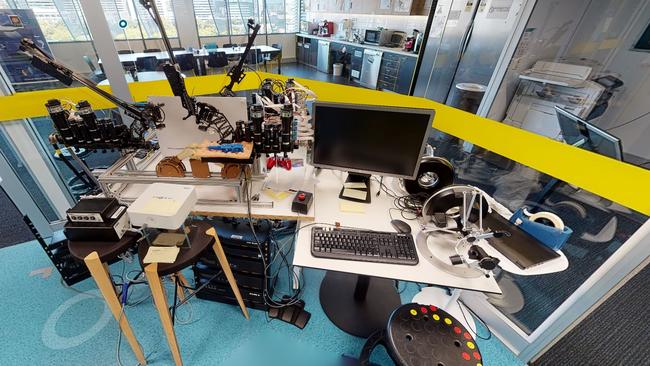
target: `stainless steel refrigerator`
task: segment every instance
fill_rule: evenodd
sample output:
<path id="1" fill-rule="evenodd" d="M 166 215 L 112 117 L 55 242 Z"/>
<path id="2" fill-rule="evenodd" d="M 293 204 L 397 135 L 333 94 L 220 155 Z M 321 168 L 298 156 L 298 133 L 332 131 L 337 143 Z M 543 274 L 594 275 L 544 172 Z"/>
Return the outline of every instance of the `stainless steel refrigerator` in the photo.
<path id="1" fill-rule="evenodd" d="M 462 95 L 468 89 L 457 88 L 458 84 L 472 85 L 473 94 L 475 98 L 478 86 L 487 86 L 508 39 L 521 13 L 525 0 L 438 0 L 422 59 L 414 90 L 414 96 L 422 96 L 435 101 L 457 106 Z M 483 93 L 479 93 L 478 101 L 475 106 L 477 108 Z"/>

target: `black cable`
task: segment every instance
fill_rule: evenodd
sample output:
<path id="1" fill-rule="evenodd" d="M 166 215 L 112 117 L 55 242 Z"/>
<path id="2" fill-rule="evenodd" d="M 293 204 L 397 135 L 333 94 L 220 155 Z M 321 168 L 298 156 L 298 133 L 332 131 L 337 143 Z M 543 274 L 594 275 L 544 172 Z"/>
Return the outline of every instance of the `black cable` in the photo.
<path id="1" fill-rule="evenodd" d="M 476 336 L 478 338 L 482 340 L 490 340 L 492 336 L 492 332 L 491 331 L 483 319 L 479 316 L 459 299 L 456 299 L 457 304 L 459 308 L 460 309 L 466 324 L 470 327 L 470 323 L 465 315 L 463 308 L 464 306 L 471 314 L 471 315 L 478 319 L 481 324 L 487 329 L 489 333 L 487 337 L 483 337 L 479 335 L 477 331 L 479 329 L 474 330 L 470 328 L 469 330 L 473 332 Z"/>
<path id="2" fill-rule="evenodd" d="M 650 114 L 650 111 L 647 112 L 637 117 L 613 127 L 607 129 L 608 132 L 613 130 L 616 129 L 623 127 L 632 123 Z"/>

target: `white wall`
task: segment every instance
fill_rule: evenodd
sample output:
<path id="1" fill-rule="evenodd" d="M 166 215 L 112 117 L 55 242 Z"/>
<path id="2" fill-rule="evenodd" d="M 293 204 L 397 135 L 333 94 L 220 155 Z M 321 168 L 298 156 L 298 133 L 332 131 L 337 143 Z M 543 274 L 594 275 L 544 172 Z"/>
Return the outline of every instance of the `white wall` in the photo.
<path id="1" fill-rule="evenodd" d="M 338 24 L 344 19 L 351 19 L 353 22 L 353 28 L 361 30 L 361 34 L 367 29 L 376 29 L 379 27 L 402 31 L 408 35 L 412 34 L 413 29 L 417 29 L 421 32 L 425 31 L 428 16 L 412 15 L 387 15 L 365 14 L 356 14 L 313 12 L 307 12 L 307 20 L 318 22 L 318 21 L 327 20 L 335 23 L 335 28 L 334 32 L 338 34 Z"/>

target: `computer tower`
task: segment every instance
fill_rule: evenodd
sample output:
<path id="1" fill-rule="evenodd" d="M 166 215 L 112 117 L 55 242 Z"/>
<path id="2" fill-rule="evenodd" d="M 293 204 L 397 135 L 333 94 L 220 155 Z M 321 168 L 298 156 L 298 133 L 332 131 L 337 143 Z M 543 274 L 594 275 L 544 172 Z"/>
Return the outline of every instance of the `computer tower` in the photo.
<path id="1" fill-rule="evenodd" d="M 270 281 L 270 268 L 265 268 L 265 264 L 269 263 L 272 255 L 270 238 L 272 227 L 272 222 L 268 220 L 259 220 L 254 222 L 255 236 L 251 229 L 247 219 L 218 218 L 211 221 L 217 233 L 246 306 L 252 309 L 267 310 L 268 308 L 264 300 L 264 291 L 266 287 L 268 296 L 272 295 L 273 287 Z M 197 298 L 236 305 L 236 300 L 223 271 L 216 278 L 212 278 L 221 271 L 221 267 L 213 251 L 209 247 L 192 267 L 196 288 L 206 285 L 196 293 Z"/>

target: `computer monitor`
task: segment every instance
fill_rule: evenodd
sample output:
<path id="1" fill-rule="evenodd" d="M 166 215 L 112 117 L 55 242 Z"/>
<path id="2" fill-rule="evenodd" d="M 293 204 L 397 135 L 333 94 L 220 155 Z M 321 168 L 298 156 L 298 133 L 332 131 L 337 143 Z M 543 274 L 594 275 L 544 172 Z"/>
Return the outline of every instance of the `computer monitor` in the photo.
<path id="1" fill-rule="evenodd" d="M 320 168 L 336 169 L 359 174 L 373 174 L 412 179 L 416 177 L 422 154 L 426 145 L 428 134 L 432 127 L 434 110 L 394 107 L 315 102 L 313 112 L 315 134 L 313 150 L 313 166 Z"/>
<path id="2" fill-rule="evenodd" d="M 557 117 L 563 137 L 566 143 L 610 157 L 619 160 L 623 161 L 623 153 L 621 140 L 617 137 L 601 129 L 571 113 L 555 105 Z"/>

